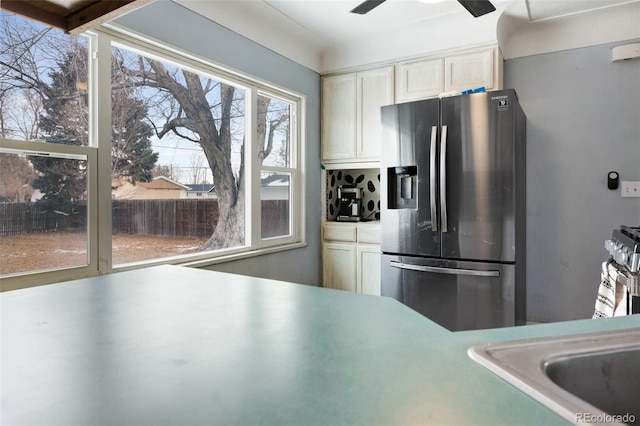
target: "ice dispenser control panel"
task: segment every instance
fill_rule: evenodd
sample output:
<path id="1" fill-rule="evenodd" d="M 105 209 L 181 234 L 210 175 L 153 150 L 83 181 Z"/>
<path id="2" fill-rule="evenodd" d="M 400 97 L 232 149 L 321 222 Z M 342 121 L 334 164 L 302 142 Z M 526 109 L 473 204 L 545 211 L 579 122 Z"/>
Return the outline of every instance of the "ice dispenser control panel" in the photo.
<path id="1" fill-rule="evenodd" d="M 404 166 L 402 167 L 392 167 L 387 169 L 388 177 L 388 198 L 388 209 L 417 209 L 417 203 L 418 184 L 417 177 L 417 166 Z"/>

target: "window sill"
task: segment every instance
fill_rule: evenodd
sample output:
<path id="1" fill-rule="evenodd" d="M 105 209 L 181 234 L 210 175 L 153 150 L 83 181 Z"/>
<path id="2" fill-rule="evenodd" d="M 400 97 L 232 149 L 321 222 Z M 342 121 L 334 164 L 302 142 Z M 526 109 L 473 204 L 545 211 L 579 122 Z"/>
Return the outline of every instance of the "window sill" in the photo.
<path id="1" fill-rule="evenodd" d="M 114 272 L 118 272 L 163 264 L 170 264 L 189 267 L 199 268 L 227 262 L 249 258 L 278 252 L 306 247 L 307 242 L 296 242 L 275 246 L 262 248 L 248 251 L 238 252 L 200 259 L 195 260 L 185 259 L 168 260 L 155 262 L 151 261 L 125 265 L 118 267 L 114 267 Z"/>
<path id="2" fill-rule="evenodd" d="M 227 255 L 219 256 L 212 258 L 180 263 L 179 266 L 195 267 L 197 268 L 248 258 L 274 253 L 294 249 L 302 248 L 307 246 L 307 242 L 297 242 L 271 247 L 258 249 L 250 251 L 231 254 Z"/>

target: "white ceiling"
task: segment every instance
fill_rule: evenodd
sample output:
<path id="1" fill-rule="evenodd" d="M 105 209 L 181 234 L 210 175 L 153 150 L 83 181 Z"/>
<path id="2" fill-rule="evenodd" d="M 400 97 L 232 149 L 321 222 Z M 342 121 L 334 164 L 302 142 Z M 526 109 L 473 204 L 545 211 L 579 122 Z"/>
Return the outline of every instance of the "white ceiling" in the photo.
<path id="1" fill-rule="evenodd" d="M 470 37 L 481 37 L 478 43 L 496 41 L 496 24 L 501 14 L 506 12 L 523 24 L 537 23 L 588 12 L 599 11 L 629 3 L 636 3 L 640 0 L 492 0 L 498 11 L 474 19 L 456 0 L 445 0 L 440 3 L 428 4 L 415 0 L 388 0 L 365 15 L 350 14 L 350 10 L 363 0 L 172 0 L 230 29 L 316 70 L 325 70 L 335 68 L 334 64 L 323 64 L 323 57 L 331 57 L 332 50 L 339 50 L 342 46 L 357 43 L 364 45 L 369 40 L 374 43 L 380 43 L 381 38 L 393 38 L 411 28 L 420 28 L 420 37 L 425 35 L 425 28 L 442 26 L 444 22 L 469 32 Z M 432 37 L 445 37 L 441 31 Z M 484 27 L 483 31 L 473 29 Z M 444 42 L 443 47 L 450 47 Z"/>

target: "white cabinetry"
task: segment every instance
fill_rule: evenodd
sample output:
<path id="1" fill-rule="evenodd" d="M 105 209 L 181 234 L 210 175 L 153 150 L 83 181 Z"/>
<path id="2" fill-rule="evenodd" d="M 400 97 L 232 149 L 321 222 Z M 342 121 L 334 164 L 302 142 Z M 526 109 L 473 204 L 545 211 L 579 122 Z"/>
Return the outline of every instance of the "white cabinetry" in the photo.
<path id="1" fill-rule="evenodd" d="M 394 66 L 380 68 L 359 72 L 322 77 L 322 120 L 321 133 L 323 162 L 379 161 L 380 151 L 380 106 L 394 103 Z"/>
<path id="2" fill-rule="evenodd" d="M 448 57 L 444 59 L 445 77 L 444 82 L 445 84 L 444 91 L 461 91 L 481 87 L 490 90 L 495 88 L 494 75 L 494 56 L 497 52 L 493 50 L 488 50 L 484 51 Z"/>
<path id="3" fill-rule="evenodd" d="M 325 242 L 323 246 L 323 287 L 355 292 L 356 288 L 357 273 L 356 270 L 356 244 Z"/>
<path id="4" fill-rule="evenodd" d="M 404 102 L 438 96 L 442 92 L 461 91 L 482 87 L 488 90 L 497 90 L 502 89 L 502 57 L 498 48 L 491 48 L 435 58 L 428 58 L 399 62 L 397 65 L 396 102 Z"/>
<path id="5" fill-rule="evenodd" d="M 356 134 L 356 85 L 355 73 L 346 74 L 323 77 L 322 82 L 322 112 L 321 123 L 322 154 L 324 161 L 351 158 L 355 158 L 356 152 L 355 138 Z"/>
<path id="6" fill-rule="evenodd" d="M 444 60 L 441 58 L 433 59 L 409 61 L 399 63 L 396 82 L 396 98 L 397 102 L 405 102 L 427 98 L 436 96 L 443 92 L 444 84 Z"/>
<path id="7" fill-rule="evenodd" d="M 357 270 L 356 285 L 359 292 L 372 295 L 381 295 L 381 258 L 380 247 L 375 245 L 369 245 L 359 244 L 356 248 L 357 261 L 356 259 Z"/>
<path id="8" fill-rule="evenodd" d="M 394 66 L 390 66 L 356 73 L 356 80 L 357 84 L 356 97 L 357 106 L 356 115 L 357 131 L 356 135 L 357 147 L 356 157 L 360 160 L 372 160 L 379 161 L 381 149 L 381 118 L 380 107 L 394 103 Z"/>
<path id="9" fill-rule="evenodd" d="M 323 287 L 376 295 L 380 295 L 380 262 L 381 256 L 379 243 L 380 239 L 379 223 L 349 223 L 325 222 L 323 229 Z"/>

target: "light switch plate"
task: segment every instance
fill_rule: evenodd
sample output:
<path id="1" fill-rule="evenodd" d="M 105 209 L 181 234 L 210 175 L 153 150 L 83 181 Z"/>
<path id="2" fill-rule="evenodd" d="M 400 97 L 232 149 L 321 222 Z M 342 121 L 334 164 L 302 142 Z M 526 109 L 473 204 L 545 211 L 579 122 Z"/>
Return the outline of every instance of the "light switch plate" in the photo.
<path id="1" fill-rule="evenodd" d="M 631 198 L 636 197 L 640 198 L 640 182 L 628 181 L 621 181 L 621 197 L 629 197 Z"/>

